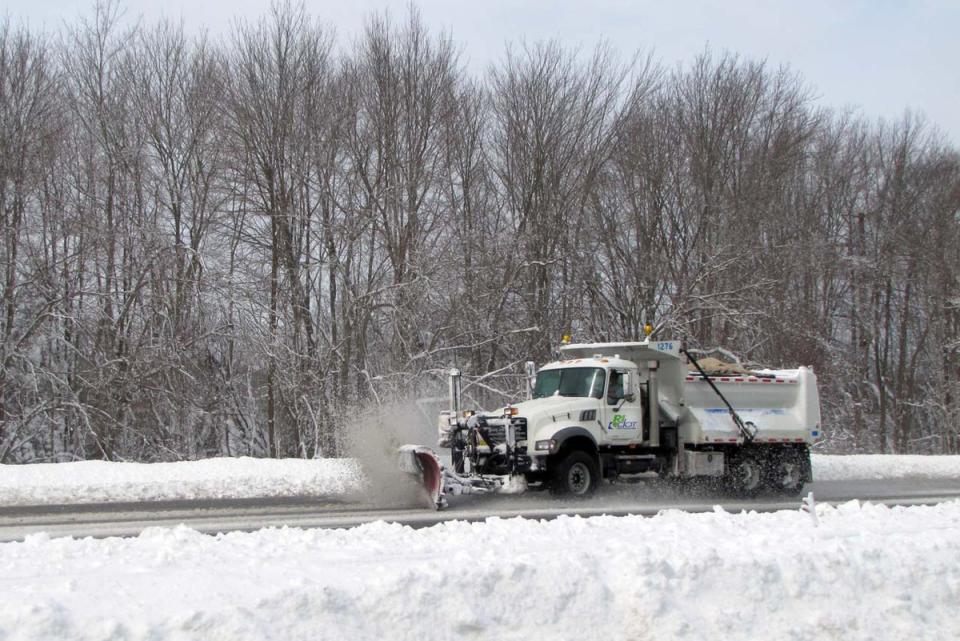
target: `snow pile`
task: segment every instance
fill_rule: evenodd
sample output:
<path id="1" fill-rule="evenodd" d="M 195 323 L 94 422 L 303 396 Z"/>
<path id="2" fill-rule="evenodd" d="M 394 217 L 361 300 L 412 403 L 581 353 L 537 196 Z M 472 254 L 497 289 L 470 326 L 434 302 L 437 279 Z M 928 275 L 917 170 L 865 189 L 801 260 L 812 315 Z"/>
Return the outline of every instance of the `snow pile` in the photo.
<path id="1" fill-rule="evenodd" d="M 76 503 L 186 499 L 229 499 L 280 496 L 304 496 L 342 494 L 358 489 L 364 480 L 355 461 L 348 459 L 274 459 L 237 458 L 217 458 L 186 462 L 148 464 L 90 461 L 52 464 L 0 465 L 0 505 Z"/>
<path id="2" fill-rule="evenodd" d="M 960 479 L 960 456 L 904 455 L 821 455 L 813 454 L 812 459 L 814 481 L 837 481 L 861 479 Z"/>
<path id="3" fill-rule="evenodd" d="M 929 507 L 893 508 L 853 502 L 838 507 L 818 506 L 819 526 L 805 512 L 690 514 L 670 511 L 655 517 L 565 517 L 547 522 L 491 519 L 484 523 L 448 522 L 422 531 L 380 522 L 349 530 L 276 529 L 206 537 L 186 528 L 152 529 L 133 539 L 50 539 L 43 534 L 0 546 L 0 638 L 10 641 L 37 639 L 202 639 L 206 640 L 281 639 L 500 639 L 817 640 L 947 639 L 960 637 L 960 501 Z"/>

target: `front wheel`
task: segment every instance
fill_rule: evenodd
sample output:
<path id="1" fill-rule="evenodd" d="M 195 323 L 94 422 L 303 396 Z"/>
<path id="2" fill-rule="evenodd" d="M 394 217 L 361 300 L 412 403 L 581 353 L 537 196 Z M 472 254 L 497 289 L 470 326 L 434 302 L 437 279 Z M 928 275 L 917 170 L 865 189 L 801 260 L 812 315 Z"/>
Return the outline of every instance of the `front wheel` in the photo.
<path id="1" fill-rule="evenodd" d="M 599 478 L 599 471 L 596 458 L 583 451 L 577 450 L 571 452 L 560 460 L 553 473 L 550 485 L 551 492 L 557 495 L 565 495 L 577 497 L 583 497 L 588 496 L 594 492 L 598 484 Z"/>

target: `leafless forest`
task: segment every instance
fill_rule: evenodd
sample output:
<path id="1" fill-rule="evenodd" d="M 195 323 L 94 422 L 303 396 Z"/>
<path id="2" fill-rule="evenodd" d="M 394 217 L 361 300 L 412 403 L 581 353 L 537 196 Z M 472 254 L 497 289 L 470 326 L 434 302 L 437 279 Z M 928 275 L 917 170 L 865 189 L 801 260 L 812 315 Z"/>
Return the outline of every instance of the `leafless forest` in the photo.
<path id="1" fill-rule="evenodd" d="M 117 5 L 107 3 L 53 34 L 0 22 L 0 299 L 0 463 L 96 458 L 152 461 L 220 455 L 337 456 L 355 411 L 391 398 L 439 393 L 444 369 L 456 364 L 467 374 L 468 396 L 493 404 L 518 389 L 524 359 L 544 361 L 563 333 L 584 341 L 637 339 L 647 318 L 661 338 L 682 338 L 695 348 L 725 347 L 751 363 L 770 366 L 813 365 L 820 378 L 828 446 L 841 451 L 960 452 L 960 155 L 933 126 L 914 114 L 886 124 L 818 105 L 814 89 L 789 70 L 709 50 L 681 68 L 663 68 L 653 56 L 621 57 L 606 47 L 574 52 L 553 43 L 515 44 L 484 73 L 468 73 L 457 40 L 428 30 L 414 9 L 399 17 L 371 16 L 362 34 L 344 39 L 296 6 L 279 5 L 255 22 L 239 23 L 223 38 L 201 38 L 176 23 L 131 25 Z"/>

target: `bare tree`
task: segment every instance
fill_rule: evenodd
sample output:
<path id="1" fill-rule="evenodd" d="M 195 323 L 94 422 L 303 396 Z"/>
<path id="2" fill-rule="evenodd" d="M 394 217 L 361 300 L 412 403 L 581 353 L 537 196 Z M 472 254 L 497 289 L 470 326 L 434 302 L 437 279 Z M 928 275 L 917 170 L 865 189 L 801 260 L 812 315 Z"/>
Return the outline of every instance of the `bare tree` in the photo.
<path id="1" fill-rule="evenodd" d="M 513 46 L 481 77 L 466 73 L 451 34 L 432 34 L 414 5 L 398 21 L 372 14 L 358 38 L 335 54 L 333 32 L 314 22 L 302 5 L 277 3 L 260 19 L 240 23 L 225 43 L 191 35 L 176 23 L 131 24 L 118 4 L 106 1 L 64 31 L 59 41 L 3 20 L 0 34 L 0 463 L 83 458 L 162 460 L 217 455 L 338 456 L 354 408 L 431 388 L 449 365 L 466 370 L 469 397 L 488 405 L 514 400 L 524 359 L 547 359 L 562 332 L 592 340 L 637 338 L 650 321 L 657 332 L 706 348 L 722 345 L 757 365 L 812 364 L 820 378 L 827 446 L 847 451 L 960 452 L 960 159 L 956 147 L 919 115 L 880 123 L 814 106 L 810 88 L 791 70 L 710 50 L 667 74 L 649 56 L 623 61 L 606 44 L 582 53 L 551 42 Z"/>
<path id="2" fill-rule="evenodd" d="M 44 39 L 12 26 L 8 17 L 0 21 L 0 211 L 2 280 L 0 287 L 0 463 L 6 462 L 10 454 L 35 436 L 37 419 L 51 411 L 56 401 L 49 392 L 40 371 L 44 364 L 30 354 L 43 342 L 38 340 L 64 299 L 49 261 L 60 262 L 70 258 L 48 253 L 57 250 L 47 232 L 41 213 L 44 180 L 58 152 L 58 136 L 62 126 L 57 107 L 60 98 L 57 74 Z"/>
<path id="3" fill-rule="evenodd" d="M 491 162 L 498 178 L 505 215 L 511 224 L 512 247 L 508 255 L 515 261 L 505 273 L 504 298 L 492 312 L 497 319 L 520 303 L 531 323 L 542 331 L 534 352 L 540 356 L 548 355 L 552 339 L 574 325 L 576 298 L 570 295 L 583 283 L 582 263 L 591 259 L 579 252 L 578 236 L 584 233 L 585 209 L 598 188 L 600 173 L 612 154 L 617 130 L 624 117 L 636 110 L 657 77 L 649 59 L 641 66 L 619 64 L 609 46 L 599 46 L 584 62 L 573 52 L 564 52 L 556 42 L 525 46 L 519 52 L 509 48 L 501 66 L 490 70 L 494 128 L 491 134 Z"/>
<path id="4" fill-rule="evenodd" d="M 372 233 L 367 274 L 368 292 L 378 291 L 377 296 L 368 296 L 368 307 L 358 337 L 364 342 L 370 338 L 366 328 L 371 320 L 381 325 L 393 362 L 381 364 L 404 372 L 435 338 L 417 326 L 414 315 L 429 294 L 438 264 L 435 255 L 446 212 L 443 207 L 445 129 L 454 117 L 456 88 L 460 72 L 454 48 L 450 37 L 431 38 L 416 9 L 411 7 L 405 22 L 396 28 L 385 15 L 370 17 L 347 71 L 357 109 L 349 144 L 351 179 L 358 183 L 360 215 L 369 219 Z"/>
<path id="5" fill-rule="evenodd" d="M 278 372 L 289 348 L 295 371 L 307 379 L 316 365 L 317 346 L 308 287 L 311 231 L 315 205 L 309 193 L 310 131 L 306 117 L 317 109 L 328 77 L 328 59 L 331 41 L 326 31 L 311 22 L 302 5 L 275 4 L 266 23 L 242 24 L 237 31 L 231 56 L 230 109 L 230 129 L 239 159 L 242 180 L 251 185 L 255 207 L 268 220 L 269 273 L 267 407 L 267 429 L 271 456 L 281 451 L 283 438 L 277 427 L 281 410 Z M 280 337 L 280 326 L 290 327 L 294 344 L 285 346 Z M 294 419 L 294 430 L 286 445 L 288 451 L 298 443 Z M 288 398 L 284 410 L 289 411 L 296 406 L 296 398 Z M 290 323 L 280 321 L 286 307 L 291 313 Z"/>

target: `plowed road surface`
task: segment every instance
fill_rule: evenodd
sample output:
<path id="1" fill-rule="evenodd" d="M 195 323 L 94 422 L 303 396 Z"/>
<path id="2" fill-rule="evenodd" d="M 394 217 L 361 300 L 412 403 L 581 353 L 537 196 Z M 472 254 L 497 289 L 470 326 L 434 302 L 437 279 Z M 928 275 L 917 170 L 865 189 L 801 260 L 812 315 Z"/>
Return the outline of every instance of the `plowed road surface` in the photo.
<path id="1" fill-rule="evenodd" d="M 171 527 L 182 524 L 203 532 L 249 531 L 266 527 L 343 528 L 380 520 L 422 527 L 453 519 L 476 521 L 492 517 L 549 519 L 562 515 L 652 515 L 662 510 L 709 511 L 718 505 L 727 511 L 798 509 L 801 499 L 762 495 L 752 500 L 739 500 L 696 488 L 680 489 L 675 486 L 656 486 L 640 484 L 604 486 L 589 500 L 560 499 L 543 492 L 509 495 L 452 497 L 450 508 L 439 512 L 414 506 L 378 505 L 373 501 L 348 501 L 340 497 L 297 497 L 231 500 L 177 501 L 72 505 L 0 507 L 0 541 L 20 540 L 31 534 L 45 532 L 53 536 L 134 536 L 151 526 Z M 817 501 L 837 503 L 855 499 L 890 505 L 930 504 L 960 498 L 960 479 L 945 480 L 888 480 L 815 482 L 804 488 L 804 495 L 812 490 Z"/>

